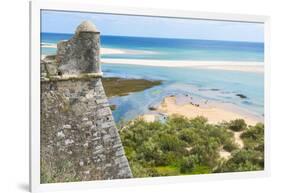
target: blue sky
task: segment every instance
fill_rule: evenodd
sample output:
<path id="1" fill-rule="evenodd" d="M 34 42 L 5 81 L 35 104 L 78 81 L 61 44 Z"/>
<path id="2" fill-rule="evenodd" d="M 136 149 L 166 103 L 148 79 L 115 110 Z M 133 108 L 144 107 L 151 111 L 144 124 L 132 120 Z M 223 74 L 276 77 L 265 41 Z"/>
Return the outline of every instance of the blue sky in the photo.
<path id="1" fill-rule="evenodd" d="M 232 22 L 203 20 L 183 19 L 152 17 L 134 16 L 120 15 L 71 12 L 49 11 L 43 10 L 41 17 L 41 28 L 42 32 L 65 33 L 73 33 L 78 25 L 85 20 L 89 20 L 93 22 L 101 33 L 103 35 L 129 36 L 144 37 L 176 38 L 193 39 L 224 40 L 235 41 L 264 42 L 264 28 L 263 24 L 253 23 Z"/>

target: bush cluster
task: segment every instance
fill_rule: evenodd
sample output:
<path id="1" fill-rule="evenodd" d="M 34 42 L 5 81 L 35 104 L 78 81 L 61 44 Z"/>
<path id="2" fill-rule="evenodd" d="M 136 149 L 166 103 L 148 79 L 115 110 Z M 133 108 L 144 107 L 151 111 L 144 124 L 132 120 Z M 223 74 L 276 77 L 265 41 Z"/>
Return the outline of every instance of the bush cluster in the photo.
<path id="1" fill-rule="evenodd" d="M 188 119 L 181 116 L 170 116 L 165 123 L 157 122 L 148 123 L 141 119 L 134 120 L 122 125 L 122 129 L 119 128 L 120 134 L 124 148 L 132 170 L 134 177 L 159 176 L 199 174 L 218 172 L 261 170 L 263 167 L 263 124 L 258 124 L 253 127 L 248 127 L 243 119 L 238 119 L 227 123 L 215 124 L 209 124 L 206 118 L 202 117 L 198 117 L 193 119 Z M 234 142 L 233 131 L 244 131 L 241 136 L 245 145 L 243 149 L 239 149 L 236 143 Z M 218 153 L 223 149 L 231 153 L 231 158 L 228 160 L 222 159 Z"/>

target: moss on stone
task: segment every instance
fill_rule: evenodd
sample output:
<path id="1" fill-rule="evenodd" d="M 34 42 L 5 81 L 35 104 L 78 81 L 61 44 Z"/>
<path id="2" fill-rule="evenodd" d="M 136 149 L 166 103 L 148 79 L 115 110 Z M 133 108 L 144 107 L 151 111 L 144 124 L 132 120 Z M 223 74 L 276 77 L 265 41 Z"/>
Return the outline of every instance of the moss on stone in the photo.
<path id="1" fill-rule="evenodd" d="M 111 104 L 113 105 L 110 105 L 110 109 L 113 111 L 116 110 L 117 106 L 115 104 Z"/>

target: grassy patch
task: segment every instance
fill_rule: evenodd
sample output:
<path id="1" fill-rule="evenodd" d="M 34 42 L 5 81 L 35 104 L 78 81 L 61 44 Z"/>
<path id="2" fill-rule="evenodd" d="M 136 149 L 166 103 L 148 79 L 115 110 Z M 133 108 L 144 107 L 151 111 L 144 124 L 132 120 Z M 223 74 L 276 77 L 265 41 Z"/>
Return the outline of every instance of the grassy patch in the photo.
<path id="1" fill-rule="evenodd" d="M 160 166 L 156 167 L 156 169 L 157 173 L 161 176 L 173 176 L 180 175 L 180 169 L 178 167 L 174 166 Z"/>
<path id="2" fill-rule="evenodd" d="M 142 91 L 144 90 L 161 84 L 161 81 L 156 81 L 141 79 L 128 79 L 113 77 L 110 77 L 106 78 L 102 78 L 102 81 L 107 97 L 118 96 L 125 96 L 129 94 L 129 93 Z"/>

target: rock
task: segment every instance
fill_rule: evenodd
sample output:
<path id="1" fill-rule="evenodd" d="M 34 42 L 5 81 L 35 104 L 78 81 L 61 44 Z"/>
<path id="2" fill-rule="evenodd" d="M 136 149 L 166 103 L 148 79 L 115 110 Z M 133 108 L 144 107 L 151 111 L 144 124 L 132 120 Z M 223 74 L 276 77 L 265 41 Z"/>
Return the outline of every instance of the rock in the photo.
<path id="1" fill-rule="evenodd" d="M 200 91 L 219 91 L 221 90 L 216 88 L 213 88 L 209 89 L 197 89 Z"/>
<path id="2" fill-rule="evenodd" d="M 71 125 L 66 124 L 66 125 L 63 126 L 63 129 L 71 129 Z"/>
<path id="3" fill-rule="evenodd" d="M 65 137 L 64 133 L 61 131 L 57 133 L 57 136 L 62 138 Z"/>
<path id="4" fill-rule="evenodd" d="M 88 147 L 89 145 L 87 141 L 85 144 L 83 144 L 84 147 Z"/>
<path id="5" fill-rule="evenodd" d="M 53 61 L 45 61 L 45 69 L 48 76 L 57 76 L 58 74 L 58 63 L 57 63 Z"/>
<path id="6" fill-rule="evenodd" d="M 85 117 L 81 120 L 84 121 L 88 121 L 88 117 Z"/>
<path id="7" fill-rule="evenodd" d="M 236 96 L 238 96 L 242 99 L 248 98 L 246 97 L 248 96 L 241 94 L 236 94 Z"/>
<path id="8" fill-rule="evenodd" d="M 151 111 L 156 111 L 157 109 L 157 107 L 155 106 L 150 106 L 147 108 Z"/>
<path id="9" fill-rule="evenodd" d="M 81 160 L 79 163 L 80 166 L 83 166 L 84 164 L 85 163 Z"/>
<path id="10" fill-rule="evenodd" d="M 41 59 L 40 64 L 41 77 L 46 77 L 47 75 L 46 67 L 46 63 L 43 59 L 42 61 Z"/>
<path id="11" fill-rule="evenodd" d="M 56 55 L 47 55 L 44 59 L 44 61 L 48 62 L 52 62 L 56 60 Z"/>
<path id="12" fill-rule="evenodd" d="M 88 171 L 86 171 L 82 172 L 86 175 L 89 175 L 90 173 L 89 169 Z"/>
<path id="13" fill-rule="evenodd" d="M 73 143 L 75 142 L 71 139 L 66 139 L 65 141 L 65 145 L 68 145 Z"/>

